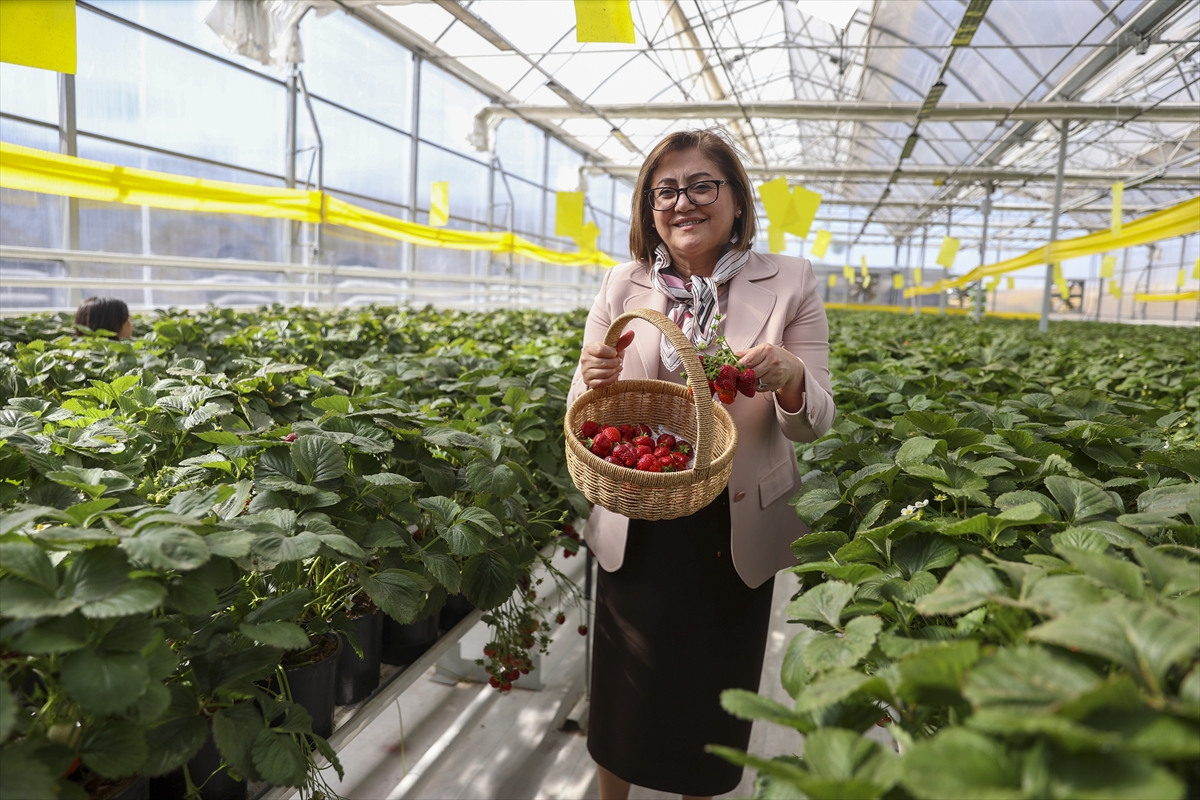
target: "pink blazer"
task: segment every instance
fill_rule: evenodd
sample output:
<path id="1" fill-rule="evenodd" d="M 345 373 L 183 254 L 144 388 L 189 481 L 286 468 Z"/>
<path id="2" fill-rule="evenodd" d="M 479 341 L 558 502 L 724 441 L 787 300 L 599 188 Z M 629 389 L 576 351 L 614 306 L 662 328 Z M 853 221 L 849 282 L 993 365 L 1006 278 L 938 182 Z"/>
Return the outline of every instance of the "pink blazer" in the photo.
<path id="1" fill-rule="evenodd" d="M 793 441 L 809 442 L 818 438 L 830 428 L 835 415 L 828 363 L 828 323 L 809 260 L 753 252 L 744 268 L 729 282 L 722 329 L 732 350 L 741 352 L 765 341 L 784 347 L 802 360 L 806 368 L 806 392 L 802 408 L 793 414 L 783 410 L 770 393 L 748 398 L 741 396 L 728 408 L 738 429 L 739 441 L 729 485 L 732 532 L 732 557 L 738 574 L 751 589 L 764 583 L 778 571 L 796 563 L 789 545 L 810 531 L 785 501 L 801 486 Z M 608 270 L 587 320 L 584 343 L 603 340 L 612 320 L 629 309 L 648 308 L 667 313 L 668 299 L 651 286 L 647 266 L 629 261 Z M 622 566 L 629 518 L 596 506 L 583 533 L 601 566 L 611 573 Z M 662 333 L 645 321 L 633 320 L 625 329 L 635 331 L 634 341 L 624 356 L 621 379 L 658 378 Z M 587 390 L 577 366 L 568 404 Z"/>

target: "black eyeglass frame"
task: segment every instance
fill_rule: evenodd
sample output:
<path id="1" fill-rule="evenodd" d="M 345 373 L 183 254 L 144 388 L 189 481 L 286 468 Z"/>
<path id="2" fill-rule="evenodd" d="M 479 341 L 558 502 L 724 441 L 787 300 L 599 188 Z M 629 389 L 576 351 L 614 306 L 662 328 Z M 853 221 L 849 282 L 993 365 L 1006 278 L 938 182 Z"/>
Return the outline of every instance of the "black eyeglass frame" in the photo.
<path id="1" fill-rule="evenodd" d="M 680 189 L 673 187 L 659 187 L 648 189 L 644 191 L 652 210 L 661 212 L 674 210 L 681 195 L 686 195 L 691 204 L 698 207 L 714 204 L 719 198 L 720 186 L 731 184 L 728 180 L 705 179 Z M 701 184 L 716 184 L 716 189 L 713 200 L 703 203 L 698 203 L 690 196 L 690 190 Z M 665 190 L 669 190 L 677 192 L 673 203 L 670 207 L 660 208 L 655 207 L 654 202 L 657 193 Z"/>

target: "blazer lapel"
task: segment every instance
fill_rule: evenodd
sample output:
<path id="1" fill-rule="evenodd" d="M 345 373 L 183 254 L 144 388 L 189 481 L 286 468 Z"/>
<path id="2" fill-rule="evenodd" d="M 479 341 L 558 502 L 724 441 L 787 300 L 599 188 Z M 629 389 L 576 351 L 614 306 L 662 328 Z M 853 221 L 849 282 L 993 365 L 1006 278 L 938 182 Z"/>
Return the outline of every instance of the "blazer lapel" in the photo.
<path id="1" fill-rule="evenodd" d="M 654 326 L 647 322 L 635 320 L 626 329 L 636 326 L 637 331 L 631 346 L 638 354 L 644 373 L 639 377 L 647 379 L 657 379 L 659 370 L 662 333 Z M 665 314 L 667 310 L 667 297 L 650 287 L 650 290 L 637 292 L 627 297 L 623 305 L 624 312 L 640 308 L 647 308 Z M 635 279 L 634 283 L 643 284 Z"/>
<path id="2" fill-rule="evenodd" d="M 746 265 L 729 283 L 725 323 L 722 327 L 729 346 L 736 352 L 746 351 L 755 345 L 774 307 L 777 298 L 776 293 L 755 282 L 775 275 L 779 269 L 768 260 L 753 252 Z"/>

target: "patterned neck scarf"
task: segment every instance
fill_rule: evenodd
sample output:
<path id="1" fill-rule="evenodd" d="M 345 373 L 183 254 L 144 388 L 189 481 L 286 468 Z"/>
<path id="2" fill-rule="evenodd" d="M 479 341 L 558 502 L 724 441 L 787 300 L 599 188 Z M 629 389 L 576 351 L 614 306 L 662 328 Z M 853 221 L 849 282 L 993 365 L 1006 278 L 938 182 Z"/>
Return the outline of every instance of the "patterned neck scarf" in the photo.
<path id="1" fill-rule="evenodd" d="M 655 260 L 650 276 L 653 287 L 676 303 L 667 314 L 699 351 L 705 351 L 714 338 L 714 319 L 719 314 L 718 289 L 736 275 L 748 261 L 750 251 L 734 251 L 731 246 L 737 242 L 736 236 L 723 248 L 711 277 L 692 277 L 685 282 L 673 270 L 669 252 L 662 242 L 656 247 Z M 683 362 L 667 338 L 661 340 L 660 355 L 663 363 L 670 371 L 677 371 Z"/>

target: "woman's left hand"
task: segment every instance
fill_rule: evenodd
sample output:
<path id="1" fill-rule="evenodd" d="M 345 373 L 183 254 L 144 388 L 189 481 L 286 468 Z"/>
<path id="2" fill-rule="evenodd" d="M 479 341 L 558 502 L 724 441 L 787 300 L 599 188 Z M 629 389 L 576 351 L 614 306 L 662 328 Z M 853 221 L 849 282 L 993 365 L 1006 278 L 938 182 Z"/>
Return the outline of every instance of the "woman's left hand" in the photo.
<path id="1" fill-rule="evenodd" d="M 805 364 L 787 349 L 767 343 L 763 343 L 748 350 L 735 353 L 743 366 L 755 369 L 759 391 L 775 392 L 780 405 L 787 411 L 792 412 L 798 411 L 803 402 L 805 382 Z"/>

